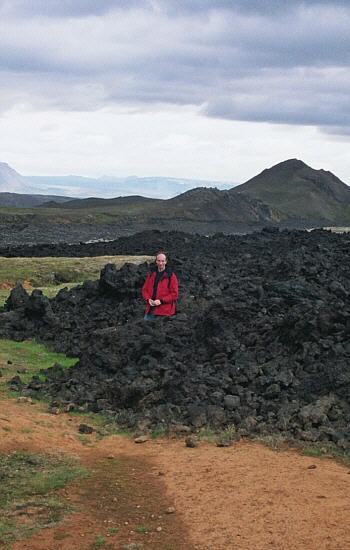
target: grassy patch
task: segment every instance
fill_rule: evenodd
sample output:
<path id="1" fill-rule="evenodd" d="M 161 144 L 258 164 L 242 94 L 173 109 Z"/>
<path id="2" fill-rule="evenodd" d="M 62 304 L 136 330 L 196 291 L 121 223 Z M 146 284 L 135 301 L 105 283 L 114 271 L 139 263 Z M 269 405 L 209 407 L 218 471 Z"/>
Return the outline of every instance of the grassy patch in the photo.
<path id="1" fill-rule="evenodd" d="M 5 302 L 14 286 L 18 283 L 23 284 L 29 293 L 35 288 L 41 289 L 44 294 L 50 298 L 54 297 L 63 287 L 71 288 L 88 280 L 95 280 L 99 278 L 100 270 L 108 263 L 113 263 L 119 268 L 127 262 L 138 264 L 143 262 L 153 260 L 148 256 L 131 256 L 119 255 L 117 256 L 105 256 L 78 258 L 53 257 L 39 258 L 0 258 L 0 307 L 3 307 Z"/>
<path id="2" fill-rule="evenodd" d="M 57 362 L 65 368 L 69 368 L 77 362 L 77 358 L 69 358 L 63 354 L 59 354 L 48 350 L 45 346 L 32 341 L 17 342 L 10 340 L 0 339 L 0 369 L 3 375 L 0 379 L 0 389 L 9 394 L 6 387 L 5 382 L 14 376 L 18 374 L 26 384 L 31 380 L 32 376 L 39 373 L 40 369 L 47 369 Z"/>
<path id="3" fill-rule="evenodd" d="M 91 550 L 96 550 L 105 546 L 106 542 L 106 540 L 104 536 L 102 535 L 97 535 L 94 542 L 93 542 L 91 546 Z"/>
<path id="4" fill-rule="evenodd" d="M 119 268 L 127 262 L 138 264 L 151 259 L 149 256 L 99 256 L 95 257 L 75 258 L 57 257 L 35 258 L 0 258 L 0 286 L 5 290 L 16 285 L 18 283 L 24 283 L 27 287 L 45 288 L 60 285 L 66 286 L 67 283 L 73 283 L 77 284 L 87 280 L 93 280 L 98 278 L 102 267 L 108 263 L 114 263 Z"/>
<path id="5" fill-rule="evenodd" d="M 140 525 L 136 527 L 135 530 L 137 533 L 144 534 L 148 533 L 151 529 L 146 526 L 142 525 Z"/>
<path id="6" fill-rule="evenodd" d="M 132 436 L 132 431 L 126 429 L 119 426 L 115 420 L 106 414 L 100 413 L 96 413 L 80 411 L 70 411 L 70 415 L 75 416 L 81 417 L 84 421 L 94 427 L 96 431 L 97 438 L 100 439 L 108 436 L 115 435 L 119 435 Z"/>
<path id="7" fill-rule="evenodd" d="M 10 290 L 8 289 L 0 289 L 0 307 L 3 307 L 10 293 Z"/>
<path id="8" fill-rule="evenodd" d="M 253 441 L 256 441 L 261 443 L 267 447 L 275 451 L 290 450 L 290 448 L 295 446 L 294 440 L 287 439 L 278 434 L 269 434 L 271 435 L 260 436 L 256 436 L 252 437 Z"/>
<path id="9" fill-rule="evenodd" d="M 216 439 L 216 442 L 218 446 L 228 446 L 239 439 L 235 426 L 232 424 L 230 424 L 223 430 L 219 433 Z"/>
<path id="10" fill-rule="evenodd" d="M 166 426 L 158 426 L 151 431 L 151 438 L 154 439 L 167 437 L 169 433 L 168 427 Z"/>
<path id="11" fill-rule="evenodd" d="M 332 458 L 339 462 L 348 466 L 350 465 L 350 452 L 347 450 L 343 450 L 331 442 L 325 442 L 307 443 L 302 441 L 289 438 L 287 439 L 279 435 L 274 435 L 273 434 L 266 436 L 253 438 L 253 440 L 259 442 L 275 451 L 287 451 L 294 449 L 306 456 L 317 458 Z"/>
<path id="12" fill-rule="evenodd" d="M 315 443 L 311 445 L 300 444 L 303 455 L 318 458 L 333 458 L 349 466 L 350 464 L 350 452 L 346 450 L 342 450 L 334 444 L 329 442 L 325 442 L 321 443 Z"/>
<path id="13" fill-rule="evenodd" d="M 78 477 L 86 476 L 87 472 L 70 459 L 19 452 L 14 452 L 9 454 L 0 454 L 0 478 L 1 482 L 0 505 L 0 543 L 8 544 L 17 539 L 27 536 L 37 529 L 49 526 L 58 522 L 69 509 L 67 503 L 57 494 L 58 490 L 63 488 L 70 482 Z"/>
<path id="14" fill-rule="evenodd" d="M 197 434 L 196 434 L 199 439 L 204 441 L 213 442 L 216 440 L 217 434 L 213 429 L 208 426 L 205 426 L 201 428 L 200 429 Z"/>
<path id="15" fill-rule="evenodd" d="M 0 339 L 0 370 L 3 376 L 0 379 L 0 393 L 9 397 L 19 398 L 20 392 L 9 391 L 6 382 L 14 376 L 18 374 L 24 383 L 29 383 L 33 375 L 38 375 L 41 369 L 46 369 L 50 367 L 55 363 L 59 363 L 64 368 L 68 368 L 72 366 L 77 362 L 77 358 L 70 358 L 63 354 L 58 354 L 47 349 L 44 345 L 31 341 L 17 342 L 10 340 Z M 120 428 L 113 418 L 102 413 L 98 413 L 71 411 L 70 414 L 76 416 L 80 416 L 84 421 L 92 425 L 95 429 L 98 438 L 114 435 L 131 435 L 130 431 Z M 79 438 L 85 445 L 91 445 L 90 437 L 79 434 Z M 47 427 L 52 427 L 52 422 L 40 420 L 34 423 Z M 12 429 L 6 426 L 2 428 L 8 432 Z M 30 433 L 27 428 L 25 433 Z"/>

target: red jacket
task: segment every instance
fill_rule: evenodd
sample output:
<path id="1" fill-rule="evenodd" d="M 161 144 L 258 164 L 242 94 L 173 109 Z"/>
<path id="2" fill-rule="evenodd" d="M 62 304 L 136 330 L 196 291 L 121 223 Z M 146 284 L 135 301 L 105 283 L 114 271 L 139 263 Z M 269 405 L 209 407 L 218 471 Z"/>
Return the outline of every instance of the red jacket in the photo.
<path id="1" fill-rule="evenodd" d="M 171 316 L 175 314 L 176 310 L 176 301 L 178 297 L 178 281 L 175 274 L 167 269 L 164 270 L 163 274 L 158 283 L 156 296 L 152 298 L 161 300 L 161 305 L 151 308 L 148 301 L 153 295 L 153 289 L 157 271 L 157 269 L 154 269 L 147 274 L 146 280 L 142 288 L 142 296 L 147 303 L 146 308 L 146 314 L 152 311 L 155 315 L 166 316 Z"/>

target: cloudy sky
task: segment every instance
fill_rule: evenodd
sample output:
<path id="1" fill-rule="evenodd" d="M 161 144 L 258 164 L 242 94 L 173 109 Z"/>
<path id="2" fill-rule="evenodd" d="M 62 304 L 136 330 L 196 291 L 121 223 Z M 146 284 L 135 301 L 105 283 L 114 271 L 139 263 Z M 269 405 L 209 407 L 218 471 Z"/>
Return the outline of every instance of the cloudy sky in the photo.
<path id="1" fill-rule="evenodd" d="M 315 168 L 329 169 L 350 185 L 350 2 L 338 0 L 299 1 L 287 0 L 0 0 L 0 162 L 7 162 L 23 175 L 76 174 L 91 176 L 110 175 L 167 176 L 243 182 L 263 169 L 288 158 L 300 158 Z"/>

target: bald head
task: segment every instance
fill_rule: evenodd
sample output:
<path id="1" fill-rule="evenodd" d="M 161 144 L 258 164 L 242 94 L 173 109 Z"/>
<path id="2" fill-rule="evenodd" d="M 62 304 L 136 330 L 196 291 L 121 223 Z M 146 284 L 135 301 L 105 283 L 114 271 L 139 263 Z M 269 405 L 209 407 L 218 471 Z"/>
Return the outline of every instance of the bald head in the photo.
<path id="1" fill-rule="evenodd" d="M 167 261 L 167 257 L 166 256 L 163 252 L 159 252 L 156 256 L 156 259 L 155 259 L 158 270 L 159 271 L 161 271 L 165 270 L 166 265 Z"/>

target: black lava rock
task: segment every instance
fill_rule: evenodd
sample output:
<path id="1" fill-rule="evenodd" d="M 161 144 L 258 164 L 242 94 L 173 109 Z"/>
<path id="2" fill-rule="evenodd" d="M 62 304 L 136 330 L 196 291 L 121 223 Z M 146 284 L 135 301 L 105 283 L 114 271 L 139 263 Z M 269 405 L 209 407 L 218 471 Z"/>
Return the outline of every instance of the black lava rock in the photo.
<path id="1" fill-rule="evenodd" d="M 349 234 L 338 235 L 320 230 L 310 232 L 285 230 L 261 232 L 243 236 L 218 234 L 211 237 L 172 232 L 148 232 L 108 243 L 61 248 L 62 255 L 127 254 L 149 254 L 161 249 L 169 250 L 172 266 L 181 282 L 177 317 L 149 322 L 143 321 L 144 304 L 140 296 L 140 289 L 148 268 L 147 263 L 139 266 L 127 264 L 119 270 L 109 264 L 102 270 L 100 280 L 61 291 L 51 301 L 35 291 L 30 297 L 20 286 L 13 291 L 0 318 L 0 335 L 18 340 L 33 337 L 65 353 L 79 357 L 78 365 L 66 370 L 56 366 L 46 371 L 47 381 L 28 384 L 31 394 L 44 393 L 65 406 L 70 403 L 83 410 L 104 411 L 114 415 L 117 421 L 130 427 L 145 419 L 149 426 L 185 425 L 194 430 L 208 424 L 216 428 L 235 425 L 238 435 L 276 433 L 309 441 L 333 441 L 342 448 L 349 446 L 350 404 L 350 281 Z"/>

